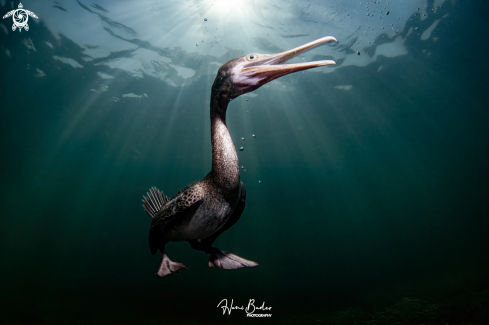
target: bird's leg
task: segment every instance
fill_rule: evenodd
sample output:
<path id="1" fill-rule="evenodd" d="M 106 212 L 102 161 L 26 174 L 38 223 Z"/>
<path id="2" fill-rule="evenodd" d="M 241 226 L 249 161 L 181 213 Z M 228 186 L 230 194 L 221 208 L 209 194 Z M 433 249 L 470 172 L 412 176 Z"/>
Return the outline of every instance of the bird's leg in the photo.
<path id="1" fill-rule="evenodd" d="M 200 240 L 192 240 L 188 241 L 191 247 L 196 250 L 205 252 L 206 254 L 210 254 L 210 253 L 209 249 L 211 248 L 210 246 L 215 239 L 209 244 L 208 241 L 204 242 Z M 217 238 L 217 236 L 214 237 Z M 213 237 L 212 235 L 211 237 Z"/>
<path id="2" fill-rule="evenodd" d="M 215 266 L 224 269 L 236 269 L 244 267 L 253 267 L 259 265 L 256 262 L 249 260 L 243 258 L 230 252 L 222 251 L 215 247 L 210 247 L 210 255 L 208 263 L 209 268 Z"/>
<path id="3" fill-rule="evenodd" d="M 246 193 L 246 189 L 243 183 L 241 183 L 241 194 L 240 199 L 235 209 L 229 219 L 224 226 L 215 233 L 208 237 L 201 240 L 195 240 L 189 241 L 192 248 L 198 250 L 203 251 L 207 254 L 210 254 L 208 265 L 210 267 L 219 267 L 223 269 L 236 269 L 244 267 L 253 267 L 259 265 L 255 261 L 247 260 L 230 252 L 222 251 L 215 247 L 211 246 L 221 233 L 233 226 L 239 219 L 245 207 Z"/>
<path id="4" fill-rule="evenodd" d="M 160 276 L 158 277 L 163 277 L 170 274 L 177 273 L 182 268 L 188 269 L 183 263 L 175 262 L 171 261 L 164 251 L 164 249 L 161 249 L 162 254 L 162 258 L 159 269 L 155 275 Z"/>
<path id="5" fill-rule="evenodd" d="M 212 244 L 217 237 L 221 234 L 219 233 L 199 241 L 196 240 L 188 241 L 192 248 L 200 251 L 204 251 L 206 254 L 210 254 L 208 265 L 210 268 L 215 266 L 224 269 L 236 269 L 246 267 L 253 267 L 259 265 L 256 262 L 249 260 L 243 258 L 230 252 L 222 251 L 215 247 L 211 247 Z"/>

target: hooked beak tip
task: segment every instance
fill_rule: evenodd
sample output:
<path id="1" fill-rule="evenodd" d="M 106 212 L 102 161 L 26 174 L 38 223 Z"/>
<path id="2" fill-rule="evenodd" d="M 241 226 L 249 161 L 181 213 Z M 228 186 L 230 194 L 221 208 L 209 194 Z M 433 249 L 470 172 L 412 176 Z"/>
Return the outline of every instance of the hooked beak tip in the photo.
<path id="1" fill-rule="evenodd" d="M 322 38 L 282 53 L 267 56 L 264 60 L 262 64 L 249 66 L 242 69 L 245 78 L 250 79 L 255 79 L 257 84 L 262 85 L 270 81 L 285 75 L 300 71 L 323 66 L 336 65 L 335 60 L 325 60 L 288 64 L 282 64 L 292 58 L 319 45 L 333 41 L 337 42 L 336 38 L 332 36 L 327 36 Z"/>

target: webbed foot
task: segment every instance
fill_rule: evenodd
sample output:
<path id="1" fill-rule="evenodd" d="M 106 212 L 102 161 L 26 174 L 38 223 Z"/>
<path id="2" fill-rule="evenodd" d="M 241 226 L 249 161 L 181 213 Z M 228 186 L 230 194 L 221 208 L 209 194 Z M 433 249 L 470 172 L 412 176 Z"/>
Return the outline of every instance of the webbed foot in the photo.
<path id="1" fill-rule="evenodd" d="M 214 247 L 210 247 L 210 255 L 208 263 L 209 268 L 215 266 L 224 269 L 236 269 L 244 267 L 253 267 L 259 265 L 256 262 L 245 259 L 234 254 L 230 252 L 222 251 Z"/>
<path id="2" fill-rule="evenodd" d="M 188 269 L 183 263 L 175 262 L 171 261 L 166 254 L 162 254 L 162 260 L 158 271 L 155 275 L 160 276 L 158 277 L 163 277 L 170 274 L 177 273 L 178 273 L 179 270 L 183 268 Z"/>

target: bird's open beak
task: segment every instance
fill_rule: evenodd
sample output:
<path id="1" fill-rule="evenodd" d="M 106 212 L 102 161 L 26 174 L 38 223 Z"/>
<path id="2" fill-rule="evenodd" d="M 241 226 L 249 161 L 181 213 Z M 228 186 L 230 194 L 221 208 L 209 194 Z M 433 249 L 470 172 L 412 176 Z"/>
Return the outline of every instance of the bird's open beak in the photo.
<path id="1" fill-rule="evenodd" d="M 337 64 L 332 60 L 325 60 L 291 64 L 280 64 L 286 62 L 292 58 L 319 45 L 333 41 L 338 42 L 333 36 L 327 36 L 288 51 L 272 55 L 258 54 L 258 60 L 254 62 L 250 62 L 250 64 L 243 68 L 241 74 L 248 79 L 254 79 L 256 85 L 259 87 L 279 77 L 295 72 L 317 67 Z"/>

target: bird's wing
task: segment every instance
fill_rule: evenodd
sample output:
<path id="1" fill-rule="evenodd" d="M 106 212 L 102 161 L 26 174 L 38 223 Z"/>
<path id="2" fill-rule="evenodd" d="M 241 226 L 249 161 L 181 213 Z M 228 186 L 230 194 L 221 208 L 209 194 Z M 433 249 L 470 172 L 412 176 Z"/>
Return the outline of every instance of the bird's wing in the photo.
<path id="1" fill-rule="evenodd" d="M 151 253 L 154 255 L 160 247 L 162 233 L 166 225 L 173 220 L 177 218 L 184 217 L 190 214 L 193 214 L 200 205 L 204 197 L 204 191 L 199 183 L 193 183 L 182 190 L 174 197 L 164 204 L 156 214 L 151 224 L 149 237 Z"/>
<path id="2" fill-rule="evenodd" d="M 36 15 L 32 12 L 28 10 L 25 10 L 28 15 L 36 19 L 38 19 L 38 16 Z"/>
<path id="3" fill-rule="evenodd" d="M 240 218 L 245 208 L 246 200 L 246 188 L 243 182 L 240 182 L 240 197 L 238 202 L 233 212 L 226 223 L 225 224 L 220 230 L 221 233 L 232 227 Z"/>
<path id="4" fill-rule="evenodd" d="M 3 16 L 3 19 L 7 18 L 11 16 L 12 16 L 15 11 L 16 10 L 13 10 L 9 12 Z"/>

